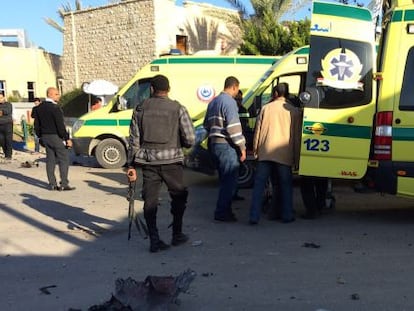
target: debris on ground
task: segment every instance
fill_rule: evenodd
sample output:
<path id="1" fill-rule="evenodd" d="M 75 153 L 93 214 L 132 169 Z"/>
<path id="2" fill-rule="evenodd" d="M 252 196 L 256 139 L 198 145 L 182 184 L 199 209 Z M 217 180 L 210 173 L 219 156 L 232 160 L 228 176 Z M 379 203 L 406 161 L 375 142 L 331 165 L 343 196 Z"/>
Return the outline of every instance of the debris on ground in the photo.
<path id="1" fill-rule="evenodd" d="M 359 300 L 360 298 L 359 294 L 357 293 L 355 293 L 351 295 L 351 299 L 354 300 Z"/>
<path id="2" fill-rule="evenodd" d="M 49 289 L 58 287 L 55 285 L 48 285 L 50 286 L 45 286 L 38 289 L 43 293 L 41 294 L 50 295 L 51 293 L 49 290 Z"/>
<path id="3" fill-rule="evenodd" d="M 301 246 L 308 248 L 320 248 L 320 245 L 312 242 L 306 242 Z"/>
<path id="4" fill-rule="evenodd" d="M 21 167 L 26 168 L 30 168 L 34 166 L 39 167 L 39 163 L 36 161 L 28 162 L 30 161 L 26 161 L 21 163 Z"/>
<path id="5" fill-rule="evenodd" d="M 180 293 L 188 290 L 191 283 L 197 274 L 193 271 L 188 269 L 176 277 L 170 276 L 147 276 L 143 282 L 138 282 L 131 278 L 123 279 L 117 279 L 115 283 L 115 294 L 112 294 L 110 300 L 100 305 L 91 306 L 88 311 L 119 311 L 123 310 L 140 311 L 170 310 L 170 305 L 178 303 L 177 298 Z"/>

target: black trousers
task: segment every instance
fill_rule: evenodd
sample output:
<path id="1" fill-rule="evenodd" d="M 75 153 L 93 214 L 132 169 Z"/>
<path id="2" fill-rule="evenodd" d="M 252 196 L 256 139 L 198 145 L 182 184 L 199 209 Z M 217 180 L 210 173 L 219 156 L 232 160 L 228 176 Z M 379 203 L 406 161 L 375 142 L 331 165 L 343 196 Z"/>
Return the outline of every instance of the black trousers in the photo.
<path id="1" fill-rule="evenodd" d="M 60 185 L 64 187 L 69 185 L 68 179 L 69 159 L 69 153 L 64 144 L 62 140 L 58 135 L 52 134 L 45 134 L 47 135 L 42 135 L 41 139 L 45 147 L 46 151 L 46 167 L 47 177 L 50 185 L 55 186 L 57 185 L 55 174 L 55 168 L 57 164 L 59 166 L 60 180 L 61 178 Z"/>
<path id="2" fill-rule="evenodd" d="M 0 124 L 0 143 L 4 153 L 6 159 L 7 158 L 11 158 L 12 156 L 12 152 L 13 132 L 13 126 L 12 122 L 7 124 Z"/>
<path id="3" fill-rule="evenodd" d="M 178 217 L 182 217 L 185 209 L 188 195 L 188 191 L 183 182 L 183 165 L 176 163 L 178 164 L 154 165 L 146 165 L 142 166 L 143 180 L 143 188 L 142 193 L 144 201 L 144 216 L 148 225 L 156 225 L 156 215 L 159 202 L 159 193 L 163 182 L 166 185 L 171 199 L 171 214 Z"/>

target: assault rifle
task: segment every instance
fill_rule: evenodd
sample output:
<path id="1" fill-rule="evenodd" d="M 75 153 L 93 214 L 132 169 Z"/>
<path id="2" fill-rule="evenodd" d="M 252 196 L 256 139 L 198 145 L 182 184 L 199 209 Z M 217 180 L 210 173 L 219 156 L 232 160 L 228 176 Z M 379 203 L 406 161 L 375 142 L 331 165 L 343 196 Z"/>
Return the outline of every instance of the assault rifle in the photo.
<path id="1" fill-rule="evenodd" d="M 148 230 L 144 222 L 143 221 L 135 211 L 134 205 L 135 199 L 135 195 L 136 181 L 132 181 L 134 182 L 129 182 L 129 187 L 127 197 L 128 202 L 129 200 L 129 206 L 128 215 L 129 221 L 128 236 L 128 240 L 130 240 L 131 236 L 131 231 L 132 223 L 134 222 L 137 229 L 137 230 L 144 239 L 148 236 Z"/>

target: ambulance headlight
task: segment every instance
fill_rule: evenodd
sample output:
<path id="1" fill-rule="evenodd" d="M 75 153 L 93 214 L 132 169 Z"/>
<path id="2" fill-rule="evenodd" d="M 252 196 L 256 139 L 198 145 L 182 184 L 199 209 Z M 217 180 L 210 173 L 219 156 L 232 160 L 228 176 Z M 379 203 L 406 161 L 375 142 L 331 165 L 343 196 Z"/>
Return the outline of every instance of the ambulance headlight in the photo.
<path id="1" fill-rule="evenodd" d="M 72 135 L 73 135 L 83 126 L 84 122 L 84 120 L 79 119 L 77 120 L 76 120 L 72 127 Z"/>
<path id="2" fill-rule="evenodd" d="M 309 104 L 311 100 L 311 94 L 309 92 L 305 91 L 306 92 L 301 92 L 299 95 L 299 99 L 303 105 Z"/>

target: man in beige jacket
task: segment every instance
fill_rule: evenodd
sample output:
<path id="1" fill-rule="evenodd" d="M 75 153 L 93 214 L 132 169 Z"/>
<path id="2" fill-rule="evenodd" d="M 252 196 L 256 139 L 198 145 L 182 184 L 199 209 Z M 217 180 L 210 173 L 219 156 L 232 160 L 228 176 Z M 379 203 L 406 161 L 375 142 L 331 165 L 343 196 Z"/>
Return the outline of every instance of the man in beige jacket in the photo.
<path id="1" fill-rule="evenodd" d="M 276 194 L 276 199 L 272 200 L 276 205 L 271 208 L 280 210 L 282 222 L 287 223 L 294 221 L 292 177 L 292 168 L 298 167 L 299 162 L 301 130 L 302 114 L 300 109 L 292 105 L 287 99 L 289 95 L 289 87 L 287 83 L 280 83 L 273 90 L 274 100 L 263 107 L 257 119 L 253 144 L 254 157 L 258 160 L 254 186 L 250 211 L 250 224 L 257 224 L 259 220 L 263 193 L 266 183 L 271 174 L 276 185 Z"/>

